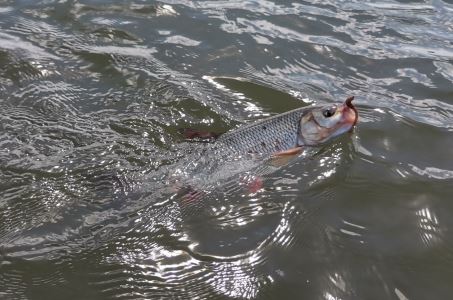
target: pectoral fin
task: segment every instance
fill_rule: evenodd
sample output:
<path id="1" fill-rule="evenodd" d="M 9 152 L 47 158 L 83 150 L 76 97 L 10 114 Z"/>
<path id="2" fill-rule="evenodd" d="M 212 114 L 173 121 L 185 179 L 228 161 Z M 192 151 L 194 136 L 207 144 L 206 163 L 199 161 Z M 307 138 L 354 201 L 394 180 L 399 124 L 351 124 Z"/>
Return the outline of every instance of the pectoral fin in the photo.
<path id="1" fill-rule="evenodd" d="M 287 150 L 274 153 L 271 158 L 270 163 L 271 165 L 276 167 L 280 167 L 287 164 L 294 156 L 300 153 L 303 149 L 304 148 L 299 146 L 299 147 L 292 148 Z"/>
<path id="2" fill-rule="evenodd" d="M 290 156 L 298 154 L 302 151 L 303 147 L 301 146 L 300 146 L 286 150 L 277 152 L 272 155 L 274 157 Z"/>

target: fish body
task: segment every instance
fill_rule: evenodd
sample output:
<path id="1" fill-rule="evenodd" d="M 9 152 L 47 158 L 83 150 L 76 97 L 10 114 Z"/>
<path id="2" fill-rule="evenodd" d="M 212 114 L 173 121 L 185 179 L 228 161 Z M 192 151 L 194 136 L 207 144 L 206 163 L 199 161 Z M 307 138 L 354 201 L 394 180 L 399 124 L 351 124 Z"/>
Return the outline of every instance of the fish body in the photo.
<path id="1" fill-rule="evenodd" d="M 211 187 L 222 184 L 227 180 L 237 174 L 251 172 L 258 173 L 258 167 L 262 170 L 263 164 L 268 171 L 272 166 L 266 162 L 276 156 L 299 153 L 305 147 L 320 146 L 333 138 L 351 130 L 357 122 L 358 114 L 351 102 L 354 97 L 350 97 L 344 103 L 300 108 L 246 125 L 221 135 L 202 132 L 198 137 L 202 136 L 208 138 L 212 136 L 216 137 L 216 141 L 208 145 L 182 161 L 176 169 L 175 177 L 184 178 L 185 184 L 198 187 L 207 186 Z M 189 133 L 194 137 L 194 130 Z"/>
<path id="2" fill-rule="evenodd" d="M 220 136 L 216 142 L 232 155 L 245 154 L 258 154 L 264 156 L 268 156 L 280 151 L 288 150 L 297 146 L 298 138 L 299 122 L 303 115 L 311 111 L 312 107 L 304 107 L 290 111 L 240 127 L 237 129 L 226 133 Z"/>

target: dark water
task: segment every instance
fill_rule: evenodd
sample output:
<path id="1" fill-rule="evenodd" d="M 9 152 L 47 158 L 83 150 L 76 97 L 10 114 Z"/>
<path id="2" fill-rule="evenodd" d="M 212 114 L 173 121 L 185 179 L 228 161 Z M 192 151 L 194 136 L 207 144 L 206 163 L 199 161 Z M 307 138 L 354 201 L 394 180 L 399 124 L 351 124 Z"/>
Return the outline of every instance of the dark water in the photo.
<path id="1" fill-rule="evenodd" d="M 453 292 L 453 5 L 443 1 L 226 1 L 0 1 L 0 299 L 329 299 L 450 299 Z M 164 173 L 200 149 L 201 145 L 182 143 L 176 129 L 187 126 L 224 131 L 254 120 L 302 106 L 339 101 L 355 94 L 361 120 L 353 135 L 335 141 L 308 159 L 298 158 L 267 176 L 263 189 L 253 195 L 216 189 L 208 199 L 189 205 L 158 187 Z"/>

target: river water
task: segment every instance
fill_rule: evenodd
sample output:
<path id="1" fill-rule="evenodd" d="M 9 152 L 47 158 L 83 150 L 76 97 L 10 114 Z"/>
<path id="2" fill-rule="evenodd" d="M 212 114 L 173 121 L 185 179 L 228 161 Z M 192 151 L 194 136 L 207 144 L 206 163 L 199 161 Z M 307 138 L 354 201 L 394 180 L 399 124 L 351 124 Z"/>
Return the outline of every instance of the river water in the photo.
<path id="1" fill-rule="evenodd" d="M 0 299 L 393 299 L 450 299 L 453 292 L 453 4 L 443 1 L 349 1 L 335 0 L 290 2 L 274 0 L 189 1 L 185 0 L 153 1 L 55 1 L 0 1 Z M 312 156 L 295 158 L 266 176 L 262 190 L 251 194 L 219 188 L 205 198 L 184 200 L 161 188 L 164 173 L 203 149 L 203 144 L 183 143 L 177 128 L 192 127 L 220 132 L 298 107 L 342 101 L 353 94 L 361 117 L 354 132 L 323 147 Z"/>

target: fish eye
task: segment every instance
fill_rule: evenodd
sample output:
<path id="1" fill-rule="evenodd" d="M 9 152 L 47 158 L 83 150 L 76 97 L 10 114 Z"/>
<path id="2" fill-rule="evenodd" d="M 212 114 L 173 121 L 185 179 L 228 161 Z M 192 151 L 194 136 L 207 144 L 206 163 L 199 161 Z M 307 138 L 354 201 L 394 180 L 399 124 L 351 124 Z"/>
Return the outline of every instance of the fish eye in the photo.
<path id="1" fill-rule="evenodd" d="M 336 111 L 336 107 L 334 106 L 327 108 L 322 111 L 323 116 L 326 118 L 328 118 L 334 115 Z"/>

